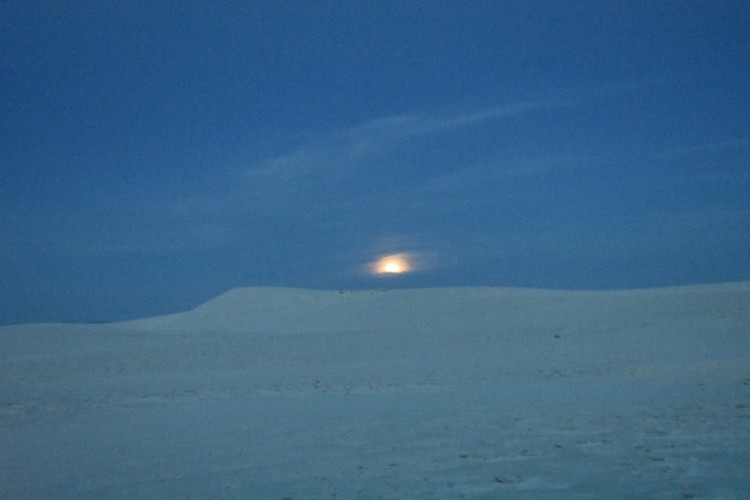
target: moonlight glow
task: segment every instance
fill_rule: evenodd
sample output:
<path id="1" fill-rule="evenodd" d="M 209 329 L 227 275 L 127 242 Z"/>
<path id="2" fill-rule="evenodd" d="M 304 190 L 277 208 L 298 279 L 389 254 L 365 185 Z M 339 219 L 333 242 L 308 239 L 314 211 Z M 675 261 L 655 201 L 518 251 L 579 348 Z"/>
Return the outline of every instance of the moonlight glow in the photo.
<path id="1" fill-rule="evenodd" d="M 370 265 L 371 272 L 378 275 L 389 275 L 400 274 L 408 272 L 412 269 L 409 259 L 409 254 L 405 253 L 399 253 L 382 257 Z"/>

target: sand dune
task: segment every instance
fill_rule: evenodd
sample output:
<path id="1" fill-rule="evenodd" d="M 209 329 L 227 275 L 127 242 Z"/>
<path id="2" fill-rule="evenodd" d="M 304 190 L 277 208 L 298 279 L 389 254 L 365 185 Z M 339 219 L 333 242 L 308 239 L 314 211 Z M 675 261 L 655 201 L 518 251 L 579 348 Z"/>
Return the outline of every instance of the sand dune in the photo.
<path id="1" fill-rule="evenodd" d="M 106 325 L 28 325 L 0 327 L 0 493 L 2 498 L 499 498 L 745 498 L 750 481 L 750 282 L 648 290 L 592 292 L 481 288 L 357 291 L 321 291 L 279 288 L 235 289 L 193 310 L 168 316 Z"/>

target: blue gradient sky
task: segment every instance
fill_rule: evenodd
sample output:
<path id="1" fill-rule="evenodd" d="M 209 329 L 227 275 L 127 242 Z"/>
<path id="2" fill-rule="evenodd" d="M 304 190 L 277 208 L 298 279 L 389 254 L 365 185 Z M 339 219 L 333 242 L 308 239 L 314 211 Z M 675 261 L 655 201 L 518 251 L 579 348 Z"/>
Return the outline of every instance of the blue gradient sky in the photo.
<path id="1" fill-rule="evenodd" d="M 273 285 L 331 288 L 473 285 L 608 289 L 750 280 L 750 6 L 747 2 L 455 1 L 51 2 L 5 1 L 0 14 L 0 323 L 113 320 L 162 314 L 190 308 L 236 286 Z M 388 278 L 368 276 L 362 267 L 380 254 L 399 252 L 419 254 L 425 264 L 415 273 Z"/>

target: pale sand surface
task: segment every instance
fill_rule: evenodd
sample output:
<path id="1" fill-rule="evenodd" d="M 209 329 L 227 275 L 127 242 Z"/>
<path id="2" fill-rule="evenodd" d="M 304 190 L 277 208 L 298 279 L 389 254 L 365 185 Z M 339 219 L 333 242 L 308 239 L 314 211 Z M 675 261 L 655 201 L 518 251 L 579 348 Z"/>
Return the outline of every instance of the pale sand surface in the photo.
<path id="1" fill-rule="evenodd" d="M 347 292 L 270 288 L 235 289 L 187 313 L 107 325 L 31 325 L 0 327 L 0 498 L 19 498 L 748 498 L 750 477 L 750 282 L 635 291 L 579 292 L 486 288 L 460 288 Z"/>

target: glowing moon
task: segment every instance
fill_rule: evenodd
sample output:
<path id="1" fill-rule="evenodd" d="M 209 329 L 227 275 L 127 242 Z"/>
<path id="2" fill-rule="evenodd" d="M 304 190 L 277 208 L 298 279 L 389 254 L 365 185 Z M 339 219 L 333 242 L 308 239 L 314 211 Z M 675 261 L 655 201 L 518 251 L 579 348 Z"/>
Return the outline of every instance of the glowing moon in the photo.
<path id="1" fill-rule="evenodd" d="M 404 272 L 404 267 L 401 262 L 392 261 L 384 264 L 381 272 L 388 273 L 399 273 Z"/>
<path id="2" fill-rule="evenodd" d="M 370 265 L 371 272 L 380 275 L 387 275 L 400 274 L 408 272 L 411 270 L 411 265 L 409 261 L 409 254 L 405 253 L 398 254 L 388 255 L 377 260 Z"/>

